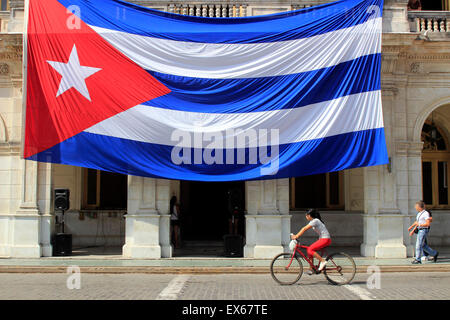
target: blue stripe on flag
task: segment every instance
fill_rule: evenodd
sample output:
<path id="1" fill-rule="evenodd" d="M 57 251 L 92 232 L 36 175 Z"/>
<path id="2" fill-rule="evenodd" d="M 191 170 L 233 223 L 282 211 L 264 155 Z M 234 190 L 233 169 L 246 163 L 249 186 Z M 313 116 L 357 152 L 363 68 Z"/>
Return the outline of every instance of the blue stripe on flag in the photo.
<path id="1" fill-rule="evenodd" d="M 66 7 L 78 6 L 81 19 L 89 25 L 135 34 L 181 41 L 212 43 L 250 43 L 282 41 L 305 38 L 354 26 L 365 22 L 373 18 L 381 17 L 383 0 L 343 0 L 299 10 L 260 16 L 236 18 L 208 18 L 174 14 L 146 8 L 118 0 L 98 0 L 94 1 L 82 0 L 57 0 Z M 374 11 L 372 6 L 380 7 Z"/>
<path id="2" fill-rule="evenodd" d="M 221 181 L 263 179 L 282 178 L 316 174 L 335 171 L 357 167 L 386 164 L 388 160 L 385 140 L 384 129 L 380 128 L 343 134 L 325 138 L 284 145 L 280 145 L 279 172 L 275 175 L 261 176 L 259 164 L 232 165 L 228 164 L 215 165 L 199 164 L 185 164 L 177 165 L 172 162 L 171 157 L 172 146 L 153 144 L 83 132 L 47 150 L 28 158 L 30 160 L 66 164 L 132 175 L 176 179 L 206 181 Z"/>
<path id="3" fill-rule="evenodd" d="M 172 91 L 168 94 L 144 103 L 146 105 L 168 109 L 207 113 L 242 113 L 295 108 L 330 100 L 349 95 L 371 91 L 380 90 L 380 82 L 379 71 L 381 60 L 381 54 L 373 54 L 326 68 L 298 74 L 270 77 L 247 79 L 210 79 L 186 77 L 150 72 L 156 78 Z"/>

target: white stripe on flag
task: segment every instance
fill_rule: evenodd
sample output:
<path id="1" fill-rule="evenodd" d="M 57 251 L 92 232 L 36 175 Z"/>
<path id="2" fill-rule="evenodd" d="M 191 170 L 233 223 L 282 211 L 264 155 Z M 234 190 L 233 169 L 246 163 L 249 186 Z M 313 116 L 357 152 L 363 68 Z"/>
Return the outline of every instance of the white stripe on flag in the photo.
<path id="1" fill-rule="evenodd" d="M 186 132 L 219 133 L 225 139 L 226 130 L 233 129 L 252 129 L 257 131 L 263 129 L 279 129 L 280 144 L 286 144 L 323 138 L 341 134 L 364 130 L 383 128 L 383 118 L 381 104 L 381 94 L 379 90 L 341 97 L 336 99 L 293 109 L 245 113 L 229 113 L 225 114 L 189 112 L 152 107 L 147 105 L 139 105 L 103 121 L 85 130 L 86 132 L 144 142 L 166 145 L 177 145 L 179 141 L 172 141 L 171 135 L 176 129 Z M 253 141 L 248 141 L 247 146 L 252 145 Z M 265 146 L 259 142 L 257 146 Z"/>
<path id="2" fill-rule="evenodd" d="M 286 41 L 246 44 L 200 43 L 178 41 L 144 36 L 91 26 L 97 32 L 112 45 L 139 65 L 145 69 L 166 74 L 191 77 L 216 79 L 235 78 L 247 78 L 266 77 L 293 74 L 315 70 L 332 66 L 367 55 L 381 52 L 381 18 L 376 18 L 355 26 L 307 38 Z"/>

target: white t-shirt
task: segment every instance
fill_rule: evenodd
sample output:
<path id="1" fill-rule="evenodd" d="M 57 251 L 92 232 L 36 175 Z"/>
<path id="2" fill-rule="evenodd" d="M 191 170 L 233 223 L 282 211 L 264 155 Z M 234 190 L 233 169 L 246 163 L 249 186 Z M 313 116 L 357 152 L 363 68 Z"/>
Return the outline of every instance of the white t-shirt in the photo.
<path id="1" fill-rule="evenodd" d="M 430 215 L 428 211 L 424 210 L 418 213 L 417 214 L 416 219 L 419 225 L 424 224 L 425 224 L 430 217 Z M 418 228 L 422 228 L 424 227 L 420 227 Z"/>
<path id="2" fill-rule="evenodd" d="M 173 220 L 178 220 L 178 216 L 177 205 L 174 205 L 173 208 L 173 213 L 171 213 L 171 215 L 170 219 Z"/>
<path id="3" fill-rule="evenodd" d="M 330 239 L 331 238 L 329 233 L 323 222 L 316 218 L 309 222 L 309 225 L 311 225 L 314 231 L 319 235 L 319 239 L 326 238 Z"/>

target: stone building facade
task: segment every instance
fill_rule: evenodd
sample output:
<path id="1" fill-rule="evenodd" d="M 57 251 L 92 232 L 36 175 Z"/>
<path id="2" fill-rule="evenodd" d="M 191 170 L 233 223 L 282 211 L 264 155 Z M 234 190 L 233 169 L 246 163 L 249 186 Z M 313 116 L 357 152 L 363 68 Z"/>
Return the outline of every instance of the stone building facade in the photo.
<path id="1" fill-rule="evenodd" d="M 383 16 L 382 61 L 382 98 L 387 144 L 390 161 L 388 165 L 354 169 L 313 177 L 243 182 L 241 186 L 245 201 L 245 257 L 270 258 L 287 248 L 290 231 L 295 232 L 304 222 L 303 209 L 311 204 L 323 208 L 323 214 L 332 235 L 334 244 L 341 246 L 358 246 L 362 255 L 383 258 L 412 256 L 414 238 L 410 238 L 406 229 L 415 217 L 414 202 L 423 198 L 433 210 L 434 221 L 430 240 L 433 246 L 450 246 L 450 211 L 448 188 L 450 150 L 450 15 L 448 3 L 439 1 L 442 6 L 422 11 L 407 11 L 407 0 L 385 0 Z M 169 201 L 172 194 L 186 200 L 199 186 L 186 182 L 130 176 L 112 188 L 102 181 L 117 181 L 103 173 L 78 167 L 28 161 L 20 158 L 24 125 L 23 65 L 22 60 L 25 4 L 23 0 L 2 0 L 0 15 L 0 257 L 39 257 L 52 255 L 52 235 L 59 230 L 53 207 L 53 189 L 58 188 L 69 188 L 71 207 L 66 216 L 66 226 L 74 236 L 74 245 L 88 246 L 97 244 L 100 233 L 103 244 L 122 247 L 122 256 L 130 258 L 161 258 L 173 256 L 174 250 L 169 239 Z M 216 17 L 236 17 L 266 14 L 297 9 L 328 2 L 319 0 L 268 1 L 264 0 L 199 2 L 136 0 L 132 2 L 160 10 L 183 14 Z M 125 204 L 120 208 L 111 204 L 102 207 L 100 197 L 114 202 L 120 195 L 125 198 Z M 220 187 L 208 185 L 202 189 L 215 188 L 219 193 Z M 212 216 L 216 208 L 210 208 Z"/>

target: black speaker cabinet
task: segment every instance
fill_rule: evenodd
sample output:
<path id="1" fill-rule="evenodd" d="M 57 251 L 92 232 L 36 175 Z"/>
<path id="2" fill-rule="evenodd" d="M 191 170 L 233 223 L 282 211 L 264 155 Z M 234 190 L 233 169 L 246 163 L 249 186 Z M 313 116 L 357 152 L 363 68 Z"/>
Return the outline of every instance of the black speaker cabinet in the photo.
<path id="1" fill-rule="evenodd" d="M 59 233 L 54 236 L 53 249 L 53 255 L 56 256 L 62 256 L 71 255 L 72 253 L 72 234 Z"/>
<path id="2" fill-rule="evenodd" d="M 243 257 L 243 238 L 241 235 L 229 234 L 224 236 L 224 255 L 227 257 Z"/>
<path id="3" fill-rule="evenodd" d="M 55 189 L 54 192 L 54 202 L 55 210 L 61 210 L 65 211 L 69 209 L 70 205 L 70 201 L 69 200 L 70 196 L 70 192 L 69 189 Z"/>

